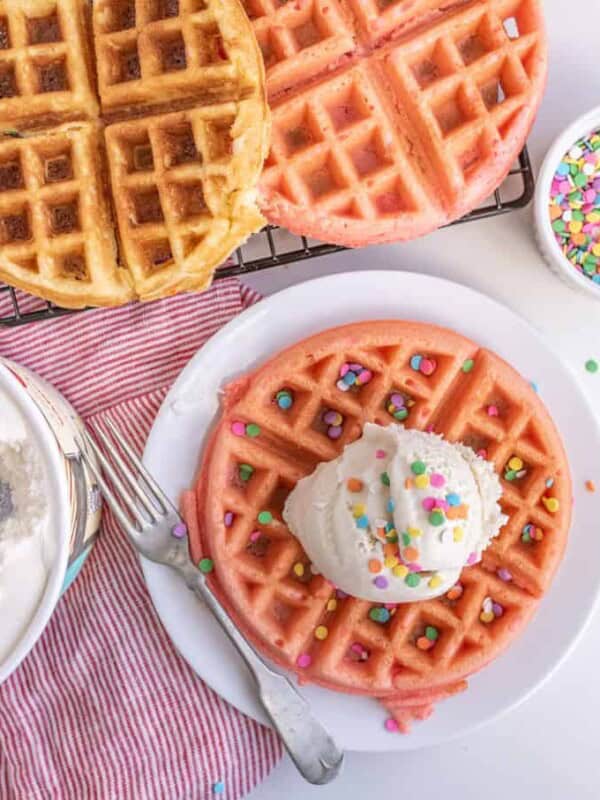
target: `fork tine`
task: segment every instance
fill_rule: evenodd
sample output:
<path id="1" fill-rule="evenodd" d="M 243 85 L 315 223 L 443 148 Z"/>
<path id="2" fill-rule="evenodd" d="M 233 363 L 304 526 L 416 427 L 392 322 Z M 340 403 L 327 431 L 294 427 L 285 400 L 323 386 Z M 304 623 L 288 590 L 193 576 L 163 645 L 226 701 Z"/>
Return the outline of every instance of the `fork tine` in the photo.
<path id="1" fill-rule="evenodd" d="M 101 472 L 97 467 L 94 461 L 88 455 L 84 447 L 80 441 L 76 439 L 76 443 L 81 453 L 81 457 L 99 485 L 103 496 L 120 525 L 135 546 L 138 543 L 140 534 L 124 512 L 110 489 L 104 479 Z"/>
<path id="2" fill-rule="evenodd" d="M 121 433 L 110 420 L 106 420 L 106 425 L 110 430 L 115 440 L 137 469 L 147 485 L 154 495 L 155 500 L 162 506 L 165 513 L 169 510 L 176 510 L 169 499 L 155 480 L 143 464 L 141 460 Z"/>
<path id="3" fill-rule="evenodd" d="M 144 516 L 121 479 L 118 473 L 112 466 L 89 433 L 84 430 L 84 441 L 86 446 L 90 448 L 98 459 L 105 473 L 110 479 L 116 489 L 121 501 L 127 508 L 135 521 L 142 527 L 155 520 L 154 516 L 150 515 L 150 520 Z"/>
<path id="4" fill-rule="evenodd" d="M 150 519 L 154 522 L 160 510 L 151 502 L 147 494 L 139 484 L 131 470 L 117 449 L 102 430 L 98 429 L 96 431 L 98 435 L 105 447 L 106 451 L 111 453 L 114 460 L 131 489 L 149 515 Z"/>

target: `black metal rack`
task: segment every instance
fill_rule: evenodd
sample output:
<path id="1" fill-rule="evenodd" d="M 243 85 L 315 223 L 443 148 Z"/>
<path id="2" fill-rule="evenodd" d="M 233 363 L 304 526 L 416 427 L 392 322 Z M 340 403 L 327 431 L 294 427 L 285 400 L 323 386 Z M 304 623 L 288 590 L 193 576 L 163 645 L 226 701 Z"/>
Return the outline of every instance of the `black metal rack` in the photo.
<path id="1" fill-rule="evenodd" d="M 216 278 L 249 274 L 257 271 L 338 252 L 345 248 L 311 241 L 305 237 L 294 236 L 283 229 L 268 225 L 264 230 L 254 236 L 217 270 Z M 527 148 L 525 148 L 505 181 L 484 204 L 451 225 L 456 225 L 504 214 L 526 206 L 533 197 L 535 183 Z M 0 283 L 0 325 L 14 326 L 47 319 L 74 312 L 40 300 L 33 301 L 29 296 Z"/>

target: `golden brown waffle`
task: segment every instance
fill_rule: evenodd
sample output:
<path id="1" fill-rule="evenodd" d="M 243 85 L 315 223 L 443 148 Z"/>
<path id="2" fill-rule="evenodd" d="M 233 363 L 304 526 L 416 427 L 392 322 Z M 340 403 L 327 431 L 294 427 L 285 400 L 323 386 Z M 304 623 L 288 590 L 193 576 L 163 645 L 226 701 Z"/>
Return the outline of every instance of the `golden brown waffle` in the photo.
<path id="1" fill-rule="evenodd" d="M 413 716 L 425 712 L 431 700 L 461 688 L 463 679 L 493 659 L 518 635 L 535 610 L 560 561 L 566 543 L 571 513 L 571 486 L 567 459 L 552 419 L 531 386 L 498 356 L 453 332 L 422 323 L 388 321 L 356 324 L 325 332 L 292 347 L 226 388 L 223 412 L 203 459 L 196 490 L 183 498 L 194 560 L 209 555 L 215 563 L 214 587 L 244 633 L 266 654 L 304 679 L 335 689 L 394 699 L 398 716 L 405 705 Z M 478 565 L 465 568 L 461 576 L 462 595 L 398 605 L 384 625 L 368 616 L 375 604 L 340 594 L 325 577 L 311 571 L 309 560 L 282 520 L 283 502 L 297 481 L 321 462 L 335 458 L 346 444 L 358 438 L 367 420 L 386 425 L 395 421 L 388 409 L 391 394 L 403 394 L 408 412 L 405 425 L 444 434 L 451 441 L 463 441 L 492 461 L 503 482 L 502 506 L 509 519 Z M 343 392 L 336 386 L 344 363 L 358 363 L 373 374 L 369 384 Z M 337 410 L 343 417 L 341 437 L 331 440 L 322 419 L 324 410 Z M 434 646 L 424 651 L 417 643 L 427 625 L 440 633 Z M 430 376 L 413 368 L 416 355 L 436 364 Z M 492 621 L 483 616 L 488 598 L 503 609 Z M 290 409 L 279 408 L 276 395 L 284 389 L 294 400 Z M 509 471 L 508 463 L 516 457 L 522 461 L 517 477 Z M 257 426 L 240 436 L 234 422 Z"/>
<path id="2" fill-rule="evenodd" d="M 264 222 L 256 203 L 256 188 L 267 147 L 269 127 L 260 54 L 239 0 L 156 0 L 136 3 L 131 0 L 101 0 L 93 6 L 93 46 L 91 10 L 85 0 L 28 0 L 25 4 L 0 0 L 0 122 L 13 134 L 0 141 L 0 279 L 68 307 L 119 304 L 136 297 L 147 301 L 180 291 L 206 288 L 216 267 Z M 89 64 L 94 49 L 102 112 L 100 116 Z M 19 95 L 12 96 L 12 72 Z"/>
<path id="3" fill-rule="evenodd" d="M 414 238 L 460 217 L 484 201 L 505 178 L 524 143 L 542 97 L 547 69 L 546 42 L 540 0 L 472 0 L 450 3 L 391 0 L 307 0 L 283 3 L 272 0 L 244 0 L 265 58 L 269 97 L 273 114 L 272 146 L 261 184 L 261 206 L 269 220 L 300 234 L 350 246 Z"/>
<path id="4" fill-rule="evenodd" d="M 118 266 L 114 227 L 105 187 L 106 175 L 102 173 L 102 163 L 97 156 L 102 140 L 102 131 L 96 123 L 83 123 L 77 128 L 56 128 L 51 132 L 25 138 L 5 137 L 0 143 L 0 279 L 46 298 L 60 305 L 100 305 L 125 302 L 134 296 L 129 273 Z"/>
<path id="5" fill-rule="evenodd" d="M 92 118 L 97 112 L 98 106 L 93 86 L 90 48 L 88 44 L 87 7 L 81 0 L 0 0 L 0 125 L 20 129 L 79 118 Z"/>

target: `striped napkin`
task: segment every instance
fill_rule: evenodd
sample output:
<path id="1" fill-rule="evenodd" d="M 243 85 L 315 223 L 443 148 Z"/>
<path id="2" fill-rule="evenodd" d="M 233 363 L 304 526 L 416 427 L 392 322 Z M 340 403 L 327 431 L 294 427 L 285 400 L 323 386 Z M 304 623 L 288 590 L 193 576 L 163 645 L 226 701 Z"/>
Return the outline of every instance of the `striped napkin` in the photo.
<path id="1" fill-rule="evenodd" d="M 176 651 L 154 611 L 136 557 L 109 514 L 105 513 L 101 535 L 76 582 L 62 599 L 39 643 L 14 675 L 0 687 L 0 800 L 185 800 L 241 798 L 267 776 L 282 754 L 277 736 L 235 710 L 208 688 L 193 672 Z M 220 281 L 206 294 L 181 296 L 147 305 L 135 304 L 120 309 L 97 310 L 14 329 L 0 329 L 0 355 L 26 365 L 56 386 L 93 425 L 108 418 L 127 429 L 140 452 L 165 393 L 186 363 L 207 338 L 258 297 L 233 279 Z"/>

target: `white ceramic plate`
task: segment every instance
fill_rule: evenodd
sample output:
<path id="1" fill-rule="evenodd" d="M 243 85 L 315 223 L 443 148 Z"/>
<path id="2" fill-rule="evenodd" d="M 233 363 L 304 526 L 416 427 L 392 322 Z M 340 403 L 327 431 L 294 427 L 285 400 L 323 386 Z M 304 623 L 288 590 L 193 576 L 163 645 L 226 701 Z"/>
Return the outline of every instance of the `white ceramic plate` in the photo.
<path id="1" fill-rule="evenodd" d="M 145 462 L 174 501 L 193 481 L 205 439 L 218 411 L 220 388 L 234 377 L 255 367 L 277 351 L 311 334 L 339 324 L 370 319 L 401 318 L 425 321 L 447 326 L 496 351 L 537 385 L 564 438 L 574 479 L 575 515 L 567 554 L 552 587 L 531 624 L 510 650 L 473 678 L 467 692 L 440 703 L 431 719 L 415 724 L 410 736 L 388 734 L 383 728 L 384 712 L 375 701 L 306 686 L 302 691 L 343 748 L 364 751 L 406 750 L 439 743 L 464 733 L 519 704 L 548 678 L 574 645 L 591 614 L 599 591 L 600 536 L 597 529 L 598 497 L 584 490 L 584 480 L 600 476 L 600 434 L 592 413 L 571 374 L 525 321 L 503 306 L 471 289 L 443 280 L 413 273 L 373 271 L 333 275 L 295 286 L 270 297 L 238 316 L 217 334 L 192 359 L 167 396 L 150 435 L 145 454 Z M 175 644 L 200 677 L 236 707 L 257 720 L 265 721 L 243 664 L 207 610 L 168 569 L 145 562 L 143 568 L 153 602 Z"/>

